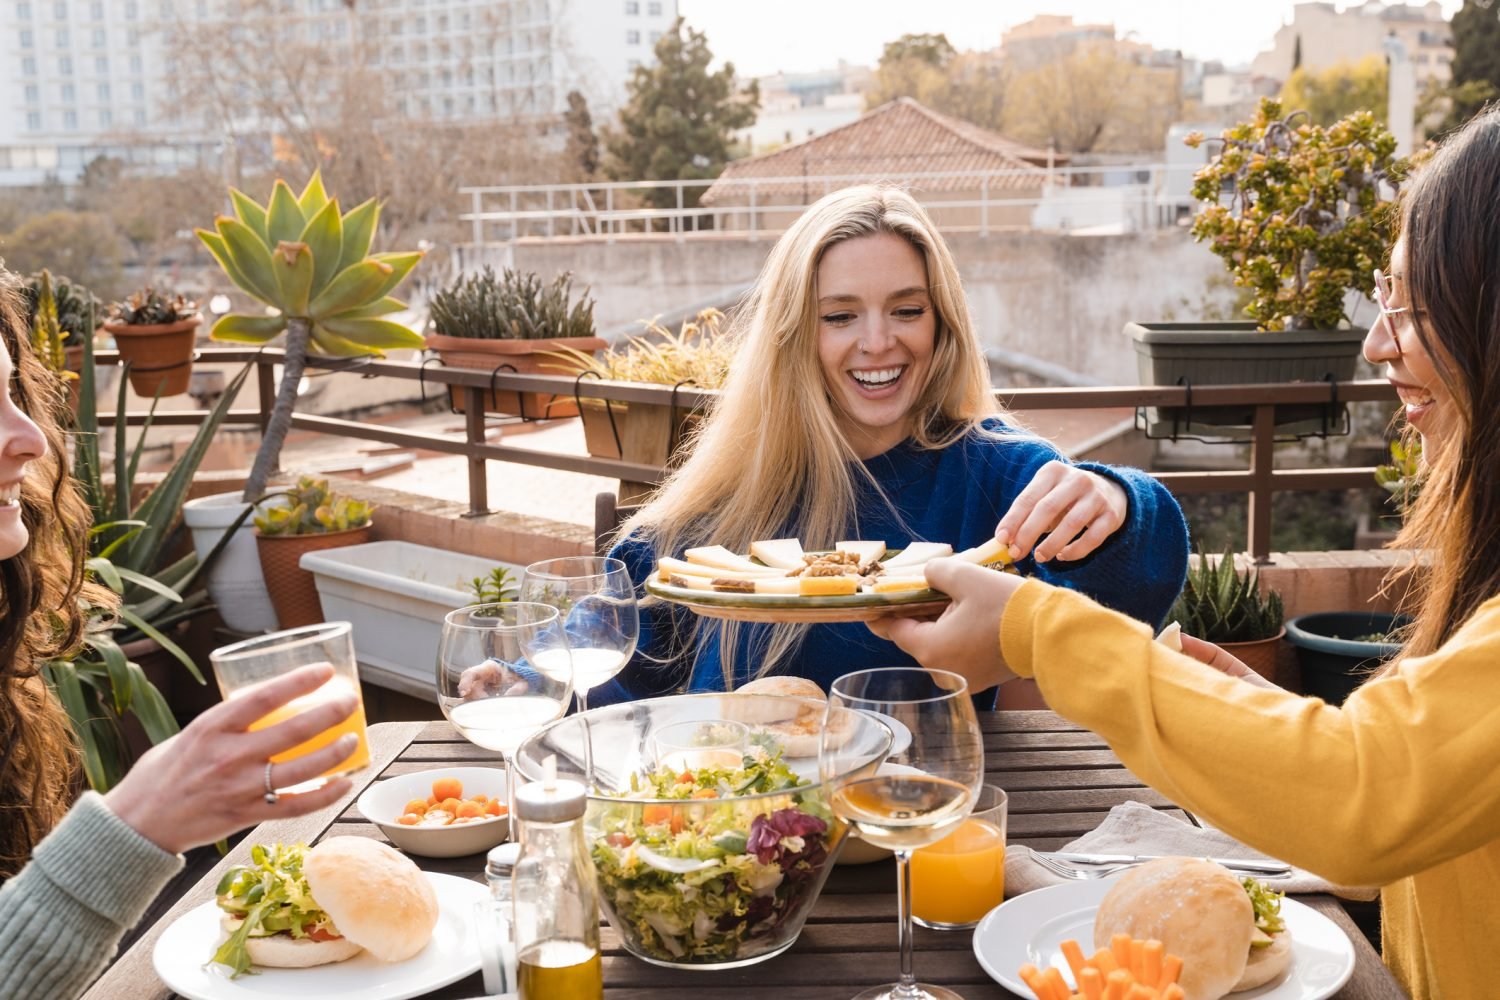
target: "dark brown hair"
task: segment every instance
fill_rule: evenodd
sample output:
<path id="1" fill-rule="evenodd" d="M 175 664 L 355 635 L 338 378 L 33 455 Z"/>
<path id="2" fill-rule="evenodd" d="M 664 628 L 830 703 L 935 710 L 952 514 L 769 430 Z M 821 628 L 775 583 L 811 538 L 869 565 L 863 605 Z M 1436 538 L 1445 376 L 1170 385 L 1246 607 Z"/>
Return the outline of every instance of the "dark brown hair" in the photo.
<path id="1" fill-rule="evenodd" d="M 32 462 L 21 488 L 22 518 L 31 538 L 24 551 L 0 562 L 0 878 L 10 877 L 24 865 L 36 843 L 49 832 L 71 805 L 78 788 L 78 754 L 67 716 L 38 672 L 44 660 L 77 648 L 85 621 L 79 607 L 90 514 L 66 465 L 67 450 L 58 419 L 66 403 L 56 375 L 45 368 L 32 354 L 14 276 L 0 268 L 0 333 L 14 365 L 9 392 L 44 433 L 48 454 Z"/>
<path id="2" fill-rule="evenodd" d="M 1456 418 L 1440 450 L 1429 449 L 1425 484 L 1395 544 L 1428 554 L 1426 564 L 1405 566 L 1396 577 L 1408 586 L 1407 603 L 1416 616 L 1402 656 L 1424 655 L 1438 648 L 1487 599 L 1500 595 L 1500 436 L 1500 105 L 1480 113 L 1448 139 L 1414 178 L 1402 197 L 1406 285 L 1416 320 L 1415 329 L 1453 403 Z"/>

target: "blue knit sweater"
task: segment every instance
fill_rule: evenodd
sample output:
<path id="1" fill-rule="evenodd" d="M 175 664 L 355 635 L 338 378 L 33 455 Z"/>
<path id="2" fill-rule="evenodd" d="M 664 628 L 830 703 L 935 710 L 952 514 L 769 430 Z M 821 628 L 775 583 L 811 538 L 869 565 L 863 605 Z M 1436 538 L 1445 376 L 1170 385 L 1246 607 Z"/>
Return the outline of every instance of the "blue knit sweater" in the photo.
<path id="1" fill-rule="evenodd" d="M 885 541 L 889 548 L 902 548 L 914 541 L 948 542 L 960 551 L 991 538 L 1001 517 L 1043 464 L 1063 456 L 1045 440 L 1015 433 L 998 440 L 975 433 L 940 451 L 924 450 L 908 441 L 864 463 L 899 512 L 899 518 L 871 491 L 858 502 L 856 519 L 843 537 Z M 1020 572 L 1084 593 L 1107 606 L 1159 627 L 1184 583 L 1188 551 L 1187 527 L 1178 504 L 1158 482 L 1139 470 L 1077 462 L 1078 467 L 1107 476 L 1125 488 L 1129 504 L 1125 524 L 1088 557 L 1074 562 L 1021 560 Z M 669 605 L 642 607 L 639 652 L 615 682 L 590 692 L 590 706 L 680 691 L 723 691 L 718 627 L 709 628 L 698 651 L 674 648 L 674 636 L 691 636 L 692 612 Z M 811 625 L 802 644 L 778 671 L 812 679 L 825 689 L 836 677 L 856 669 L 913 664 L 911 657 L 860 623 Z M 624 561 L 639 588 L 653 570 L 658 556 L 652 543 L 633 536 L 617 544 L 610 554 Z M 753 676 L 752 649 L 762 648 L 768 625 L 742 625 L 736 664 L 736 686 Z M 994 430 L 1008 430 L 998 419 L 987 425 Z"/>

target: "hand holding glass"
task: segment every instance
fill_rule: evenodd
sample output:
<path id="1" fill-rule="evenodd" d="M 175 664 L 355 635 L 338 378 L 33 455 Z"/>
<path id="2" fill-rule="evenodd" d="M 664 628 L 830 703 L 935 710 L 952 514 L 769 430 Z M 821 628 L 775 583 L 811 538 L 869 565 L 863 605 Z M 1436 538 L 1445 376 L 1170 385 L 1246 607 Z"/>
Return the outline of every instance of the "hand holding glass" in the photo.
<path id="1" fill-rule="evenodd" d="M 965 680 L 958 674 L 912 667 L 865 670 L 840 677 L 831 685 L 819 759 L 821 777 L 829 786 L 832 810 L 868 842 L 895 852 L 898 869 L 900 979 L 897 983 L 859 993 L 855 1000 L 962 1000 L 959 994 L 940 987 L 917 984 L 912 971 L 912 948 L 910 860 L 914 849 L 937 843 L 960 828 L 970 813 L 982 783 L 984 759 L 982 739 Z M 846 739 L 854 712 L 877 712 L 903 723 L 912 734 L 912 742 L 889 762 L 905 766 L 871 774 L 854 766 L 857 749 Z"/>
<path id="2" fill-rule="evenodd" d="M 619 559 L 582 556 L 542 560 L 527 566 L 521 581 L 521 600 L 549 605 L 559 610 L 571 655 L 574 691 L 581 711 L 587 711 L 587 691 L 609 681 L 622 670 L 634 652 L 639 635 L 639 618 L 635 588 L 624 563 Z"/>
<path id="3" fill-rule="evenodd" d="M 260 730 L 350 693 L 360 700 L 357 710 L 343 721 L 288 750 L 270 757 L 271 764 L 293 760 L 328 745 L 349 732 L 359 737 L 356 749 L 347 760 L 313 779 L 293 787 L 277 788 L 276 792 L 300 792 L 319 787 L 333 777 L 348 774 L 367 766 L 370 762 L 365 716 L 349 622 L 329 622 L 255 637 L 210 652 L 210 659 L 225 700 L 233 699 L 249 687 L 307 665 L 328 663 L 336 670 L 333 678 L 322 686 L 274 710 L 249 726 L 249 731 Z"/>

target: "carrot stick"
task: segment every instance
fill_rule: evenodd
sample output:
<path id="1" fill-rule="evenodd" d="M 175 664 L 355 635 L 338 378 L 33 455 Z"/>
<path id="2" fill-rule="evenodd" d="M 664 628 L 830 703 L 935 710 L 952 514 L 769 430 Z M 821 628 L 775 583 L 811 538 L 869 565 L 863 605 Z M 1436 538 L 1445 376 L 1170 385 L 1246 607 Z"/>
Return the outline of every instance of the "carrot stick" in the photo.
<path id="1" fill-rule="evenodd" d="M 1106 987 L 1104 996 L 1105 1000 L 1125 1000 L 1132 982 L 1130 974 L 1127 969 L 1117 969 L 1106 976 Z"/>
<path id="2" fill-rule="evenodd" d="M 1163 990 L 1168 986 L 1176 983 L 1182 970 L 1183 962 L 1179 956 L 1168 954 L 1162 960 L 1161 974 L 1155 983 L 1158 989 Z"/>
<path id="3" fill-rule="evenodd" d="M 1028 963 L 1020 967 L 1018 971 L 1019 976 L 1033 992 L 1038 1000 L 1052 1000 L 1050 988 L 1043 979 L 1039 970 L 1034 964 Z"/>
<path id="4" fill-rule="evenodd" d="M 1069 1000 L 1071 993 L 1060 971 L 1054 967 L 1049 967 L 1042 972 L 1043 979 L 1055 1000 Z"/>
<path id="5" fill-rule="evenodd" d="M 1086 967 L 1079 973 L 1077 983 L 1079 989 L 1085 1000 L 1102 1000 L 1104 993 L 1104 976 L 1096 967 Z"/>
<path id="6" fill-rule="evenodd" d="M 1086 963 L 1081 947 L 1076 940 L 1069 939 L 1062 942 L 1060 946 L 1062 953 L 1070 968 L 1074 977 L 1075 983 L 1079 981 L 1080 974 Z"/>
<path id="7" fill-rule="evenodd" d="M 1132 939 L 1130 943 L 1130 970 L 1137 982 L 1143 982 L 1144 954 L 1144 940 Z"/>
<path id="8" fill-rule="evenodd" d="M 1131 969 L 1130 952 L 1131 935 L 1121 932 L 1111 936 L 1111 949 L 1119 967 L 1127 970 Z"/>
<path id="9" fill-rule="evenodd" d="M 1161 994 L 1161 1000 L 1185 1000 L 1186 996 L 1185 992 L 1181 986 L 1176 983 L 1170 983 Z"/>
<path id="10" fill-rule="evenodd" d="M 1158 996 L 1157 991 L 1138 983 L 1132 985 L 1126 997 L 1126 1000 L 1155 1000 Z"/>
<path id="11" fill-rule="evenodd" d="M 1143 958 L 1142 968 L 1137 977 L 1139 981 L 1160 989 L 1159 985 L 1162 971 L 1162 962 L 1164 955 L 1164 946 L 1161 941 L 1152 939 L 1145 942 L 1142 950 Z"/>
<path id="12" fill-rule="evenodd" d="M 1091 959 L 1092 963 L 1104 977 L 1120 967 L 1114 956 L 1113 952 L 1108 949 L 1099 949 Z"/>

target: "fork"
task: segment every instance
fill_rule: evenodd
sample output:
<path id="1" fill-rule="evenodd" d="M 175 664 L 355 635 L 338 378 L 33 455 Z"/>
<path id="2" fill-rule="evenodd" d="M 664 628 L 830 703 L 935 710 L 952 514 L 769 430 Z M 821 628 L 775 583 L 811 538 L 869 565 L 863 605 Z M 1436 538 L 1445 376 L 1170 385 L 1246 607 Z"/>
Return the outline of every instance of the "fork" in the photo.
<path id="1" fill-rule="evenodd" d="M 1080 880 L 1091 880 L 1104 878 L 1135 865 L 1123 863 L 1116 863 L 1093 865 L 1083 868 L 1065 864 L 1043 853 L 1028 847 L 1026 849 L 1035 861 L 1048 871 L 1064 878 Z"/>

